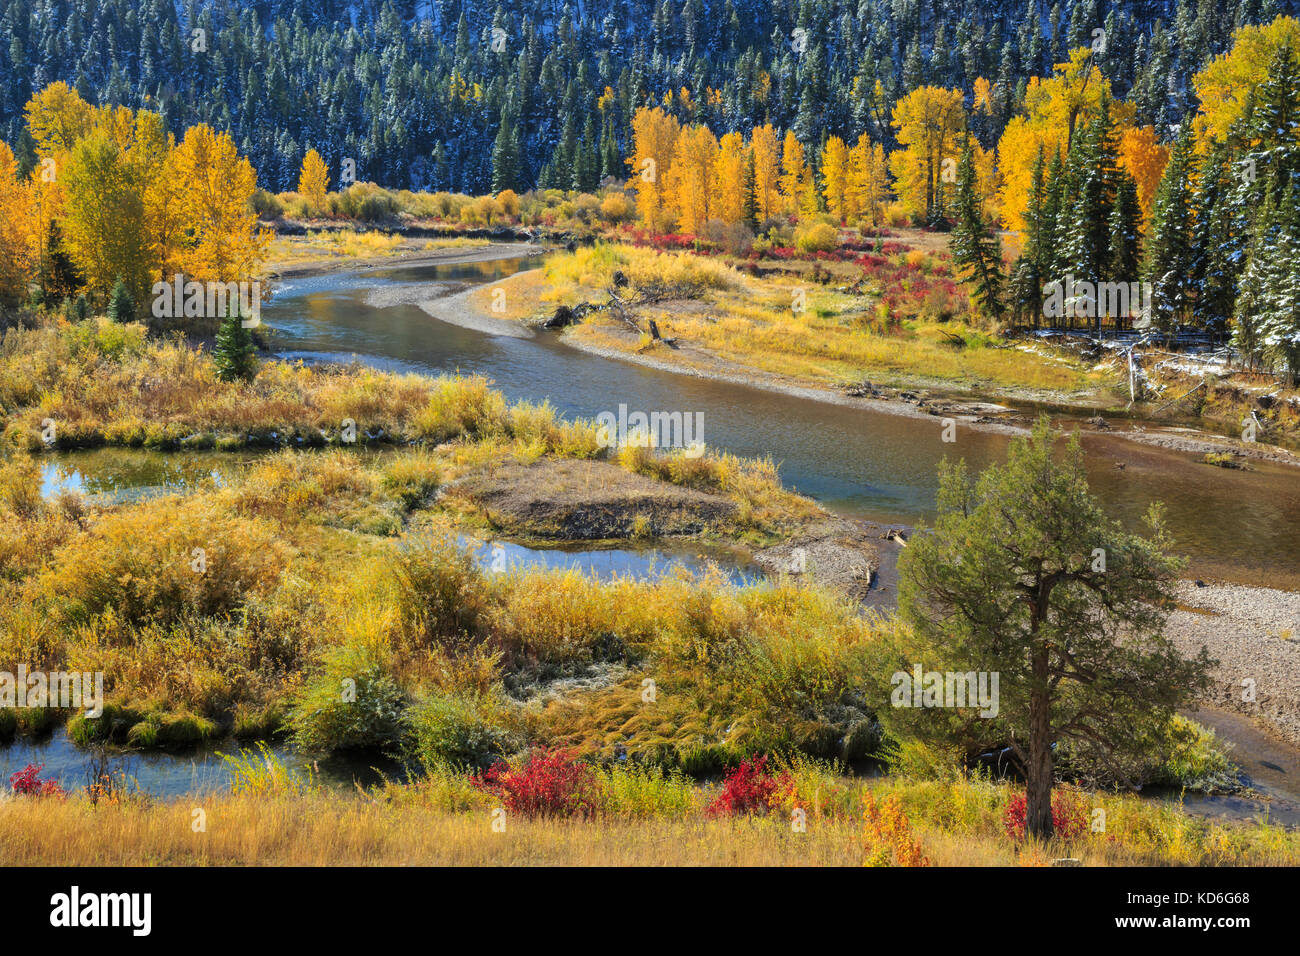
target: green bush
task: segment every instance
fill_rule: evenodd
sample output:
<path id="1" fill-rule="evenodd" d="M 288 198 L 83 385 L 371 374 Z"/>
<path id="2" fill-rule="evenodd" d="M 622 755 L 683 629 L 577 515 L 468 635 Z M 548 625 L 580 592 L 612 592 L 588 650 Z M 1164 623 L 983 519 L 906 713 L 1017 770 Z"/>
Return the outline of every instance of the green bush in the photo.
<path id="1" fill-rule="evenodd" d="M 485 769 L 517 750 L 523 741 L 510 730 L 507 706 L 497 695 L 436 695 L 411 708 L 405 717 L 409 731 L 408 754 L 428 772 L 445 769 L 474 770 Z"/>
<path id="2" fill-rule="evenodd" d="M 333 648 L 325 654 L 318 672 L 294 700 L 286 722 L 295 743 L 304 750 L 313 753 L 327 753 L 338 750 L 382 749 L 394 743 L 401 734 L 403 712 L 406 704 L 405 695 L 369 650 L 355 646 Z"/>

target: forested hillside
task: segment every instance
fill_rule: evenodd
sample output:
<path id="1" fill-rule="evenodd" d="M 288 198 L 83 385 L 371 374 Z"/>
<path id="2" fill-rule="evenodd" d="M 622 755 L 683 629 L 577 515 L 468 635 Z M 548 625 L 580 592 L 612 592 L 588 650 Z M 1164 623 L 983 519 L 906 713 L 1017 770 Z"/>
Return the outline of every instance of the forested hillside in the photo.
<path id="1" fill-rule="evenodd" d="M 1022 109 L 1029 78 L 1049 75 L 1074 47 L 1090 47 L 1115 96 L 1133 104 L 1136 124 L 1167 131 L 1195 106 L 1190 79 L 1212 55 L 1225 51 L 1234 29 L 1300 9 L 1296 0 L 1148 0 L 1111 4 L 1093 0 L 705 0 L 503 0 L 220 2 L 149 0 L 0 0 L 0 138 L 12 144 L 24 171 L 36 157 L 21 114 L 30 96 L 59 80 L 69 83 L 92 105 L 117 104 L 159 111 L 174 134 L 202 121 L 231 134 L 241 153 L 250 159 L 264 188 L 281 191 L 296 184 L 305 152 L 314 146 L 335 171 L 351 157 L 358 177 L 390 186 L 478 193 L 543 186 L 592 190 L 604 175 L 626 175 L 635 111 L 648 103 L 666 107 L 680 122 L 705 124 L 718 135 L 766 124 L 792 131 L 816 155 L 829 135 L 897 145 L 890 119 L 897 101 L 924 84 L 961 90 L 988 100 L 971 125 L 983 147 L 995 146 L 1007 121 Z"/>

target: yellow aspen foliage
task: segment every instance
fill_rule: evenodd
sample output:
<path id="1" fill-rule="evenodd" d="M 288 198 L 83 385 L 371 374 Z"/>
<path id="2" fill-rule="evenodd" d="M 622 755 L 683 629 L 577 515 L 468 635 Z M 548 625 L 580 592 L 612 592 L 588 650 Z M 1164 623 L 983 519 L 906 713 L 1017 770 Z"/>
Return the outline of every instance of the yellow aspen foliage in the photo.
<path id="1" fill-rule="evenodd" d="M 1074 131 L 1087 122 L 1104 97 L 1109 101 L 1110 115 L 1121 135 L 1134 124 L 1135 106 L 1111 99 L 1110 84 L 1095 65 L 1089 47 L 1072 50 L 1068 62 L 1056 65 L 1053 76 L 1045 80 L 1031 78 L 1025 94 L 1025 115 L 1013 118 L 1007 125 L 997 147 L 999 173 L 1003 183 L 998 198 L 999 215 L 1006 228 L 1018 232 L 1024 229 L 1023 216 L 1032 179 L 1032 171 L 1040 146 L 1046 159 L 1067 150 Z"/>
<path id="2" fill-rule="evenodd" d="M 808 211 L 809 195 L 813 189 L 813 179 L 811 170 L 806 162 L 804 148 L 792 131 L 787 131 L 783 142 L 782 170 L 780 181 L 780 188 L 785 210 L 803 214 Z M 814 194 L 812 206 L 815 211 L 816 206 Z"/>
<path id="3" fill-rule="evenodd" d="M 926 215 L 934 206 L 942 175 L 946 181 L 954 175 L 960 154 L 958 138 L 966 123 L 961 91 L 923 85 L 901 99 L 894 108 L 892 120 L 901 148 L 890 155 L 890 167 L 895 179 L 895 190 L 904 209 L 916 219 Z"/>
<path id="4" fill-rule="evenodd" d="M 34 278 L 38 237 L 34 234 L 35 216 L 33 205 L 33 186 L 19 181 L 17 164 L 11 149 L 6 143 L 0 141 L 0 300 L 12 301 L 24 297 L 28 283 Z"/>
<path id="5" fill-rule="evenodd" d="M 769 124 L 754 128 L 751 137 L 751 148 L 754 160 L 754 182 L 755 204 L 758 220 L 762 222 L 781 214 L 782 200 L 780 189 L 781 167 L 781 146 L 775 129 Z"/>
<path id="6" fill-rule="evenodd" d="M 973 86 L 973 98 L 972 107 L 973 111 L 991 115 L 992 111 L 991 85 L 985 77 L 980 76 L 975 79 Z"/>
<path id="7" fill-rule="evenodd" d="M 310 149 L 304 159 L 298 184 L 298 192 L 307 199 L 309 206 L 317 212 L 322 211 L 324 207 L 328 183 L 328 168 L 319 153 L 314 149 Z"/>
<path id="8" fill-rule="evenodd" d="M 719 143 L 707 126 L 697 125 L 683 129 L 678 139 L 669 176 L 673 204 L 679 212 L 679 231 L 688 234 L 697 234 L 713 215 L 717 205 L 713 192 L 716 165 L 719 153 Z"/>
<path id="9" fill-rule="evenodd" d="M 37 153 L 44 158 L 68 153 L 76 143 L 90 132 L 94 119 L 92 107 L 84 101 L 78 93 L 60 80 L 32 96 L 24 110 L 28 129 L 35 143 Z"/>
<path id="10" fill-rule="evenodd" d="M 883 207 L 892 197 L 886 156 L 882 145 L 872 143 L 864 132 L 850 153 L 849 205 L 853 219 L 865 219 L 875 226 L 880 222 Z"/>
<path id="11" fill-rule="evenodd" d="M 660 108 L 642 108 L 637 109 L 633 119 L 633 153 L 626 161 L 631 169 L 633 186 L 636 191 L 638 212 L 641 219 L 652 233 L 664 233 L 676 219 L 669 193 L 669 177 L 680 129 L 677 119 Z"/>
<path id="12" fill-rule="evenodd" d="M 830 136 L 824 148 L 821 165 L 823 192 L 828 211 L 841 223 L 847 222 L 850 217 L 851 209 L 850 195 L 851 187 L 851 175 L 850 150 L 839 136 Z"/>
<path id="13" fill-rule="evenodd" d="M 1208 137 L 1220 142 L 1226 138 L 1229 129 L 1241 114 L 1247 98 L 1264 79 L 1276 51 L 1287 45 L 1293 52 L 1300 51 L 1300 20 L 1287 16 L 1279 16 L 1269 24 L 1243 27 L 1234 32 L 1232 47 L 1228 52 L 1215 58 L 1192 78 L 1201 109 L 1194 122 L 1198 138 L 1203 141 Z"/>
<path id="14" fill-rule="evenodd" d="M 142 170 L 106 130 L 99 129 L 77 142 L 70 151 L 63 174 L 63 190 L 66 203 L 63 221 L 64 240 L 70 255 L 91 288 L 108 291 L 118 278 L 122 279 L 137 302 L 142 301 L 151 284 L 154 258 L 148 233 L 144 203 L 144 180 Z"/>
<path id="15" fill-rule="evenodd" d="M 192 243 L 181 255 L 184 271 L 195 280 L 223 282 L 251 280 L 259 270 L 270 234 L 258 228 L 257 217 L 250 207 L 250 200 L 256 188 L 256 174 L 247 159 L 240 157 L 229 134 L 216 132 L 205 123 L 189 128 L 174 154 L 176 175 L 183 188 L 183 213 L 187 233 L 193 237 Z"/>
<path id="16" fill-rule="evenodd" d="M 1124 131 L 1120 139 L 1119 150 L 1120 164 L 1135 181 L 1142 215 L 1142 229 L 1146 229 L 1152 211 L 1155 195 L 1170 155 L 1169 148 L 1159 142 L 1153 127 L 1133 127 Z"/>
<path id="17" fill-rule="evenodd" d="M 745 217 L 746 204 L 749 198 L 746 180 L 749 156 L 742 133 L 733 132 L 724 135 L 719 142 L 719 150 L 715 167 L 715 179 L 716 209 L 713 216 L 729 224 L 741 222 Z"/>

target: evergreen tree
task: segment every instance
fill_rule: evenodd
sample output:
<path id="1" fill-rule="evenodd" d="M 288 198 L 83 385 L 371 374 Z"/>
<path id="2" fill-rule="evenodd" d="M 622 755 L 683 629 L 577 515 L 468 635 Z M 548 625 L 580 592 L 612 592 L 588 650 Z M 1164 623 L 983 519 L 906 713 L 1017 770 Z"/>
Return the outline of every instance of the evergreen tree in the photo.
<path id="1" fill-rule="evenodd" d="M 1197 324 L 1217 336 L 1223 332 L 1234 312 L 1239 269 L 1235 264 L 1242 241 L 1237 229 L 1232 200 L 1234 189 L 1233 169 L 1227 146 L 1216 146 L 1201 162 L 1198 173 L 1200 187 L 1195 202 L 1195 217 L 1200 226 L 1193 235 L 1193 276 L 1196 294 L 1193 316 Z"/>
<path id="2" fill-rule="evenodd" d="M 1116 193 L 1110 216 L 1109 229 L 1110 263 L 1107 277 L 1108 281 L 1127 284 L 1137 282 L 1141 273 L 1141 210 L 1136 183 L 1127 172 L 1119 169 Z M 1126 316 L 1115 316 L 1117 327 L 1125 320 Z"/>
<path id="3" fill-rule="evenodd" d="M 519 165 L 520 155 L 519 144 L 515 126 L 510 115 L 508 107 L 502 107 L 500 123 L 492 152 L 492 192 L 497 193 L 507 189 L 516 190 L 520 185 Z"/>
<path id="4" fill-rule="evenodd" d="M 1107 274 L 1112 263 L 1110 244 L 1112 228 L 1111 215 L 1117 189 L 1118 139 L 1110 115 L 1109 102 L 1103 98 L 1091 122 L 1073 141 L 1068 159 L 1073 191 L 1064 243 L 1065 271 L 1076 278 L 1094 283 L 1113 281 Z M 1094 328 L 1099 334 L 1101 325 L 1100 302 L 1094 310 Z"/>
<path id="5" fill-rule="evenodd" d="M 1194 222 L 1192 172 L 1192 129 L 1190 123 L 1185 123 L 1174 145 L 1154 202 L 1144 269 L 1147 281 L 1152 282 L 1152 323 L 1168 333 L 1188 319 L 1195 301 L 1194 272 Z"/>
<path id="6" fill-rule="evenodd" d="M 213 359 L 218 378 L 227 382 L 239 380 L 250 381 L 256 376 L 258 365 L 256 354 L 257 349 L 247 328 L 243 325 L 238 310 L 228 310 L 217 332 Z"/>
<path id="7" fill-rule="evenodd" d="M 1000 321 L 1005 308 L 1002 298 L 1004 281 L 1000 242 L 985 220 L 976 186 L 973 156 L 970 139 L 967 135 L 958 169 L 955 205 L 955 221 L 949 245 L 959 278 L 972 287 L 972 297 L 984 313 Z"/>
<path id="8" fill-rule="evenodd" d="M 136 306 L 123 279 L 119 275 L 114 284 L 110 294 L 108 306 L 108 317 L 117 323 L 126 323 L 134 320 L 136 316 Z"/>
<path id="9" fill-rule="evenodd" d="M 1256 247 L 1247 271 L 1250 278 L 1243 277 L 1243 284 L 1250 283 L 1248 307 L 1254 307 L 1253 323 L 1257 343 L 1276 370 L 1284 374 L 1289 385 L 1294 386 L 1300 376 L 1300 206 L 1297 202 L 1297 187 L 1290 186 L 1279 206 L 1270 209 L 1267 220 L 1260 231 L 1262 242 Z"/>
<path id="10" fill-rule="evenodd" d="M 1051 249 L 1055 241 L 1049 204 L 1050 200 L 1043 151 L 1040 147 L 1034 164 L 1026 211 L 1022 250 L 1013 268 L 1010 284 L 1011 309 L 1017 321 L 1024 322 L 1032 318 L 1035 328 L 1039 326 L 1042 313 L 1042 291 L 1051 267 Z"/>
<path id="11" fill-rule="evenodd" d="M 758 211 L 756 191 L 756 176 L 754 152 L 751 148 L 747 153 L 745 174 L 743 186 L 745 195 L 744 204 L 744 220 L 751 230 L 757 232 L 760 226 L 758 215 Z"/>

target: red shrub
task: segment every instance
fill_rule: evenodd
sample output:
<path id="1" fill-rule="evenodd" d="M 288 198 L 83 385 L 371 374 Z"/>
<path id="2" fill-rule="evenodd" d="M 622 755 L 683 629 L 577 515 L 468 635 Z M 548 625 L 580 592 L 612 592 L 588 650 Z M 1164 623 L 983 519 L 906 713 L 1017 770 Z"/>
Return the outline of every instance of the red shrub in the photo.
<path id="1" fill-rule="evenodd" d="M 742 761 L 739 767 L 724 777 L 722 792 L 705 808 L 709 815 L 737 815 L 758 812 L 764 812 L 777 806 L 781 798 L 793 789 L 793 781 L 787 773 L 776 776 L 767 770 L 767 755 Z"/>
<path id="2" fill-rule="evenodd" d="M 1052 793 L 1052 814 L 1055 836 L 1066 841 L 1074 840 L 1088 830 L 1088 816 L 1087 809 L 1083 802 L 1071 794 L 1059 792 Z M 1027 797 L 1022 793 L 1013 796 L 1004 809 L 1003 816 L 1004 828 L 1008 836 L 1017 841 L 1025 839 L 1026 825 Z"/>
<path id="3" fill-rule="evenodd" d="M 540 748 L 531 752 L 523 764 L 515 768 L 501 761 L 487 770 L 470 778 L 473 785 L 499 798 L 507 811 L 530 817 L 554 817 L 589 816 L 597 810 L 599 789 L 595 774 L 587 764 L 574 760 L 564 751 Z"/>
<path id="4" fill-rule="evenodd" d="M 22 769 L 11 774 L 9 782 L 11 788 L 16 794 L 34 796 L 65 796 L 66 792 L 55 779 L 39 780 L 39 774 L 45 763 L 37 764 L 30 763 Z"/>

